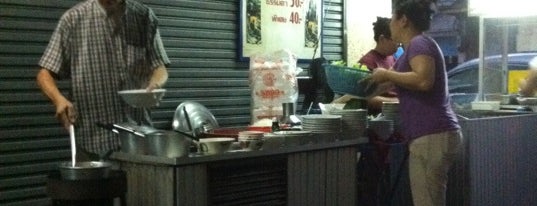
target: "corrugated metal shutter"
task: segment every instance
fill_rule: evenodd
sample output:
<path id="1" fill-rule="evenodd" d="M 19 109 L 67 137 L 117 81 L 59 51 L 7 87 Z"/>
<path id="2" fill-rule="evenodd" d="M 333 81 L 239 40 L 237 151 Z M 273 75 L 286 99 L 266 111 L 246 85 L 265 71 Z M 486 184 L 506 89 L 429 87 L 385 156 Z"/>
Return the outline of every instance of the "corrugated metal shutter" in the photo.
<path id="1" fill-rule="evenodd" d="M 54 107 L 39 90 L 35 82 L 38 61 L 44 50 L 60 16 L 69 8 L 80 1 L 71 0 L 51 1 L 19 0 L 0 0 L 0 205 L 41 205 L 49 203 L 45 191 L 46 177 L 49 171 L 55 169 L 58 162 L 69 158 L 68 135 L 59 125 L 54 117 Z M 175 0 L 141 0 L 156 11 L 161 23 L 161 32 L 165 46 L 172 63 L 169 68 L 170 78 L 166 86 L 168 90 L 162 103 L 153 112 L 156 127 L 164 129 L 170 128 L 175 108 L 183 101 L 188 100 L 198 101 L 211 110 L 222 126 L 247 125 L 250 120 L 250 92 L 247 81 L 248 73 L 248 62 L 237 62 L 237 49 L 239 10 L 239 0 Z M 323 33 L 323 56 L 329 60 L 343 59 L 343 31 L 342 22 L 343 0 L 323 0 L 326 11 Z M 63 81 L 58 83 L 61 91 L 67 93 L 69 88 L 69 81 Z M 300 67 L 307 68 L 308 64 L 301 63 Z"/>

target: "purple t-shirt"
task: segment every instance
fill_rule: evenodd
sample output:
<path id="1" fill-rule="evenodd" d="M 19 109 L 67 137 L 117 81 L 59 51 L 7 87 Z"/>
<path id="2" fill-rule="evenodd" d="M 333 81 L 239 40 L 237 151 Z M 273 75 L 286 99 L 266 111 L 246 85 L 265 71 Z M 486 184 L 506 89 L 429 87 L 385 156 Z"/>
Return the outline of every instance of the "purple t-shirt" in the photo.
<path id="1" fill-rule="evenodd" d="M 399 72 L 407 72 L 411 71 L 409 60 L 418 55 L 426 55 L 432 57 L 435 62 L 435 77 L 434 84 L 431 90 L 426 92 L 420 91 L 410 90 L 397 86 L 397 90 L 399 101 L 399 112 L 401 123 L 401 129 L 404 136 L 408 138 L 413 139 L 426 135 L 442 132 L 460 129 L 456 116 L 451 107 L 447 84 L 447 78 L 443 54 L 436 42 L 432 38 L 422 35 L 418 35 L 412 39 L 404 54 L 399 58 L 394 66 L 395 70 Z"/>

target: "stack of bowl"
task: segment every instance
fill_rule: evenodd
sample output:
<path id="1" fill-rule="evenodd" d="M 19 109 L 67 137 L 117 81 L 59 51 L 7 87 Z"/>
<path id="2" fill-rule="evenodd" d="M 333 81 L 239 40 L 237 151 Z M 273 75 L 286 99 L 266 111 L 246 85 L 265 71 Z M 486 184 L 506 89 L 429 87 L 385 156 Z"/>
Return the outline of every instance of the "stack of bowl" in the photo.
<path id="1" fill-rule="evenodd" d="M 399 102 L 383 102 L 382 105 L 382 113 L 384 117 L 385 120 L 392 120 L 395 128 L 398 130 L 399 130 L 400 125 L 399 106 Z"/>
<path id="2" fill-rule="evenodd" d="M 373 132 L 375 136 L 381 140 L 385 141 L 388 140 L 394 131 L 395 124 L 393 120 L 379 119 L 375 120 L 370 120 L 368 123 L 368 128 Z"/>
<path id="3" fill-rule="evenodd" d="M 238 139 L 241 149 L 245 151 L 254 151 L 259 150 L 262 148 L 264 141 L 264 132 L 258 131 L 240 131 L 238 135 Z"/>

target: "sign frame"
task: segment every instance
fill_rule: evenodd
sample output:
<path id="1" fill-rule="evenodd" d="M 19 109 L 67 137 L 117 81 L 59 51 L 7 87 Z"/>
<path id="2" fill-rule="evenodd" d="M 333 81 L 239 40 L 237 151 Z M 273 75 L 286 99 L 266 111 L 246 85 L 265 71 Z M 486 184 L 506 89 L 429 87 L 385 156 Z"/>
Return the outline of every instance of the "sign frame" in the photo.
<path id="1" fill-rule="evenodd" d="M 286 49 L 296 55 L 299 62 L 309 62 L 313 59 L 322 57 L 323 30 L 322 28 L 324 16 L 323 7 L 323 0 L 240 0 L 240 28 L 238 44 L 238 57 L 239 61 L 249 61 L 249 57 L 256 54 L 265 53 L 271 53 L 279 50 Z"/>

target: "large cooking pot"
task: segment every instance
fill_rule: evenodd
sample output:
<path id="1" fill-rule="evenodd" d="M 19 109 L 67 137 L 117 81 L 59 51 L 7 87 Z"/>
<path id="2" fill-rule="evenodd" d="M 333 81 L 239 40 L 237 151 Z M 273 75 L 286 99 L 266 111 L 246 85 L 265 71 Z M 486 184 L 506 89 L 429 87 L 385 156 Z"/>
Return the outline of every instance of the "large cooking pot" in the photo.
<path id="1" fill-rule="evenodd" d="M 141 155 L 145 155 L 149 154 L 149 151 L 146 139 L 145 134 L 155 132 L 158 130 L 150 126 L 138 125 L 127 122 L 123 123 L 113 124 L 107 124 L 99 122 L 98 121 L 97 125 L 118 134 L 120 141 L 120 147 L 122 152 L 132 154 Z"/>
<path id="2" fill-rule="evenodd" d="M 160 156 L 172 158 L 188 156 L 190 147 L 192 140 L 188 137 L 175 131 L 158 130 L 158 131 L 153 132 L 145 135 L 146 137 L 148 147 L 148 151 L 150 155 Z"/>
<path id="3" fill-rule="evenodd" d="M 110 169 L 112 164 L 108 162 L 102 161 L 88 161 L 84 162 L 76 162 L 73 167 L 72 162 L 60 162 L 59 167 L 60 173 L 63 179 L 72 180 L 79 180 L 100 179 L 109 177 Z"/>
<path id="4" fill-rule="evenodd" d="M 187 133 L 179 131 L 175 131 L 159 130 L 149 126 L 138 126 L 127 123 L 119 124 L 112 124 L 96 123 L 99 126 L 119 134 L 120 138 L 122 152 L 141 155 L 151 155 L 168 157 L 173 158 L 186 156 L 188 155 L 190 146 L 193 138 L 197 140 L 197 138 Z"/>

